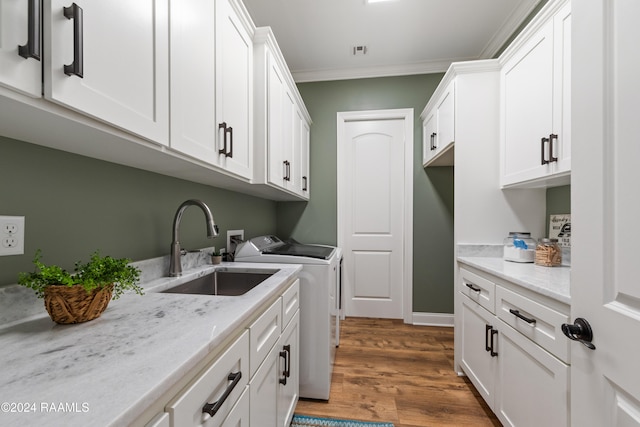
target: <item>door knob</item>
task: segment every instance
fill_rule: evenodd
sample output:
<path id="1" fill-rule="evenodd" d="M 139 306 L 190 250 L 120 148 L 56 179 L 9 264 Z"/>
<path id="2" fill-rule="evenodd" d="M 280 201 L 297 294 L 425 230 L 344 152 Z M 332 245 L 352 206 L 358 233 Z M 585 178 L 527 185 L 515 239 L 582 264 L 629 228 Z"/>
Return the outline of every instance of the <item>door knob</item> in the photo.
<path id="1" fill-rule="evenodd" d="M 573 340 L 580 342 L 588 348 L 592 350 L 596 349 L 595 345 L 591 342 L 593 338 L 593 333 L 589 323 L 588 323 L 586 319 L 580 318 L 576 318 L 573 325 L 567 324 L 562 324 L 561 328 L 564 335 Z"/>

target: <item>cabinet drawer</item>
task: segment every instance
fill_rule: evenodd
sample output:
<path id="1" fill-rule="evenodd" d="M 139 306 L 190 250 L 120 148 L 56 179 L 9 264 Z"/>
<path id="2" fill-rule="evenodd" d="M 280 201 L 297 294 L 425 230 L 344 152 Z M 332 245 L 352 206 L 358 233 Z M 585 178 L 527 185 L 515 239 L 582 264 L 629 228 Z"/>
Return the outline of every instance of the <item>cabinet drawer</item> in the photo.
<path id="1" fill-rule="evenodd" d="M 248 384 L 249 376 L 249 333 L 245 331 L 233 344 L 180 395 L 165 408 L 171 415 L 172 425 L 182 427 L 207 425 L 208 427 L 221 425 Z M 213 417 L 203 411 L 204 404 L 218 402 L 229 388 L 231 390 L 219 409 Z M 230 379 L 230 374 L 242 374 L 237 381 Z"/>
<path id="2" fill-rule="evenodd" d="M 461 280 L 459 284 L 459 291 L 473 300 L 492 313 L 495 313 L 495 293 L 496 285 L 492 282 L 465 269 L 460 269 L 460 274 Z"/>
<path id="3" fill-rule="evenodd" d="M 529 426 L 533 427 L 544 426 L 565 427 L 570 425 L 569 420 L 570 395 L 569 366 L 558 359 L 510 327 L 503 324 L 500 328 L 498 347 L 499 366 L 494 411 L 505 427 L 510 426 L 516 427 Z"/>
<path id="4" fill-rule="evenodd" d="M 496 315 L 506 323 L 563 361 L 569 364 L 569 353 L 570 341 L 561 333 L 561 324 L 569 322 L 569 316 L 547 307 L 526 297 L 497 285 L 496 290 Z"/>
<path id="5" fill-rule="evenodd" d="M 236 404 L 227 417 L 223 423 L 222 427 L 249 427 L 249 421 L 250 407 L 249 402 L 250 396 L 249 387 L 245 387 L 243 393 Z"/>
<path id="6" fill-rule="evenodd" d="M 295 314 L 299 307 L 300 299 L 300 290 L 299 279 L 297 279 L 295 283 L 287 290 L 283 293 L 282 298 L 282 330 L 284 330 L 287 326 Z"/>
<path id="7" fill-rule="evenodd" d="M 278 298 L 255 322 L 251 324 L 249 328 L 250 352 L 250 376 L 252 377 L 265 359 L 271 349 L 278 340 L 281 333 L 282 299 Z"/>

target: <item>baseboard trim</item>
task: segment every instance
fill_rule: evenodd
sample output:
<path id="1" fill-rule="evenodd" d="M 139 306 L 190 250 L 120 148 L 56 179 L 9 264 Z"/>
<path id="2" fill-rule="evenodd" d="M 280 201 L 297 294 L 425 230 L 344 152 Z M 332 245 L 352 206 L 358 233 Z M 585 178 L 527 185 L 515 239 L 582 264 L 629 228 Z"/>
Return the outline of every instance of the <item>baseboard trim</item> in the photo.
<path id="1" fill-rule="evenodd" d="M 412 325 L 430 326 L 453 327 L 454 325 L 454 315 L 445 313 L 418 313 L 414 312 L 412 315 Z"/>

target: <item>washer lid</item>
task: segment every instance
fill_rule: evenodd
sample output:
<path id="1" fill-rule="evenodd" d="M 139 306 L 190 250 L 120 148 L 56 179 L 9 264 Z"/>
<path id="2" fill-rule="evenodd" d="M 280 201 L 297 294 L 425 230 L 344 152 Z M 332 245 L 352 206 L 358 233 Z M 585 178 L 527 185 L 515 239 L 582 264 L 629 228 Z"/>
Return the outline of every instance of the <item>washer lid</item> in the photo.
<path id="1" fill-rule="evenodd" d="M 307 257 L 327 260 L 332 256 L 335 249 L 334 247 L 315 245 L 309 245 L 294 243 L 285 243 L 276 247 L 272 247 L 262 250 L 263 255 L 264 254 L 285 255 Z"/>

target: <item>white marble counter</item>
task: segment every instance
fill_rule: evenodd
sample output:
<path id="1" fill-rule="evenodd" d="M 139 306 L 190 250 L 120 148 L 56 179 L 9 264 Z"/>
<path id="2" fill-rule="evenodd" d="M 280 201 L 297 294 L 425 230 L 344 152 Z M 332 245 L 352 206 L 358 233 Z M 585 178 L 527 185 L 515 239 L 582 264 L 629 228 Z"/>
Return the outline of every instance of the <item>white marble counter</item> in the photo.
<path id="1" fill-rule="evenodd" d="M 254 312 L 270 298 L 276 296 L 296 278 L 302 266 L 296 265 L 232 263 L 238 267 L 280 269 L 277 273 L 244 295 L 232 297 L 156 293 L 172 286 L 209 272 L 217 266 L 208 265 L 187 270 L 181 278 L 159 278 L 143 283 L 147 295 L 128 294 L 112 302 L 99 319 L 76 325 L 59 325 L 52 322 L 42 307 L 42 315 L 5 325 L 0 331 L 0 426 L 126 426 L 251 317 Z"/>
<path id="2" fill-rule="evenodd" d="M 549 267 L 538 266 L 531 263 L 520 263 L 505 261 L 500 257 L 466 256 L 462 256 L 457 258 L 459 263 L 465 264 L 494 275 L 528 289 L 570 305 L 571 301 L 570 296 L 570 267 L 565 266 Z"/>

